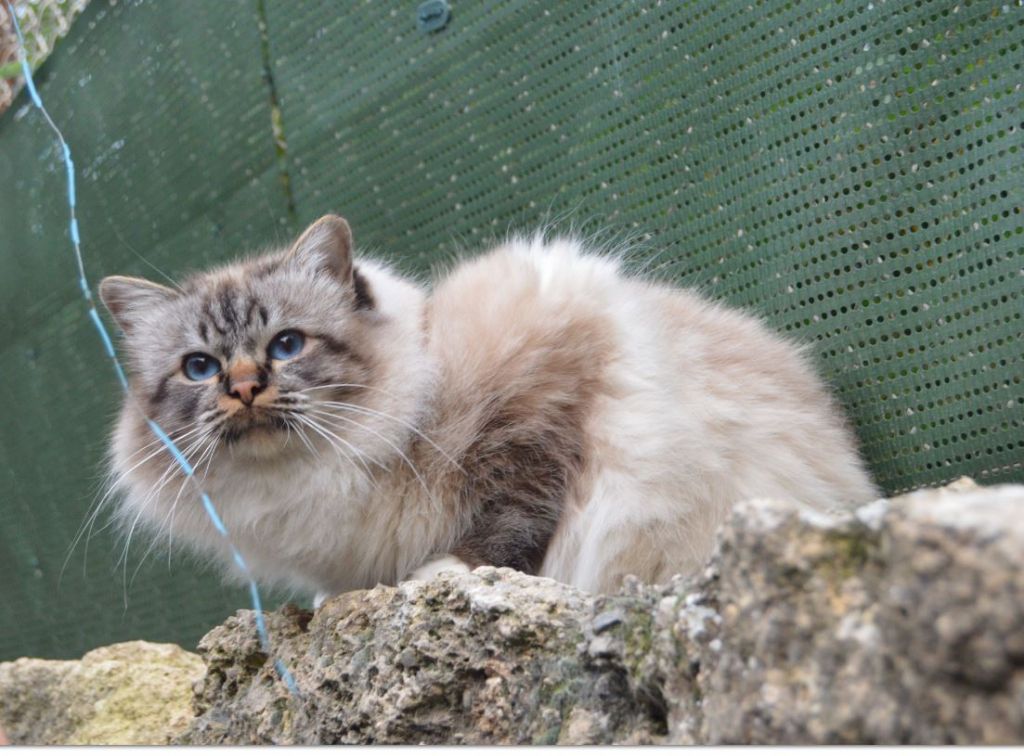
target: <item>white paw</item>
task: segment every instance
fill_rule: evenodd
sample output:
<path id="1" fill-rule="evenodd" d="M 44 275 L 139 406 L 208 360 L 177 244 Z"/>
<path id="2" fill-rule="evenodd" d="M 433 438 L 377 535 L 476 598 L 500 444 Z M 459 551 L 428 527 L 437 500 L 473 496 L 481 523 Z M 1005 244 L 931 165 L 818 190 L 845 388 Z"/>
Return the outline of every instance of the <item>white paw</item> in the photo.
<path id="1" fill-rule="evenodd" d="M 428 561 L 409 575 L 407 579 L 429 581 L 444 573 L 455 574 L 471 572 L 471 568 L 460 559 L 450 554 L 446 554 L 435 558 Z"/>
<path id="2" fill-rule="evenodd" d="M 313 600 L 313 606 L 314 610 L 319 609 L 326 600 L 332 596 L 328 593 L 324 592 L 317 592 Z"/>

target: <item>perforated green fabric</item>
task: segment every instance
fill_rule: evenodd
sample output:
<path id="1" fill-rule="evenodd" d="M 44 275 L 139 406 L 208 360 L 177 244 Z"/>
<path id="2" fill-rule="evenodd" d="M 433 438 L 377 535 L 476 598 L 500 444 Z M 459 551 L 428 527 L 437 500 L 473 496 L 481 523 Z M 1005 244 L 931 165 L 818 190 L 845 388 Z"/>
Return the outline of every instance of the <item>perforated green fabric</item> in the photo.
<path id="1" fill-rule="evenodd" d="M 42 90 L 79 156 L 82 235 L 91 272 L 154 275 L 129 247 L 172 274 L 285 238 L 325 211 L 347 215 L 359 242 L 413 272 L 552 218 L 642 241 L 633 258 L 645 269 L 760 313 L 779 329 L 813 346 L 820 368 L 849 412 L 875 476 L 889 493 L 969 475 L 984 483 L 1024 479 L 1022 128 L 1024 7 L 998 2 L 545 2 L 453 3 L 450 21 L 427 35 L 416 29 L 415 5 L 256 2 L 117 4 L 95 0 L 40 74 Z M 82 597 L 50 593 L 52 574 L 84 512 L 115 391 L 98 346 L 81 314 L 63 227 L 59 165 L 35 113 L 21 113 L 24 97 L 0 123 L 0 304 L 7 347 L 0 374 L 13 406 L 0 438 L 11 465 L 8 499 L 0 505 L 0 566 L 16 577 L 3 598 L 31 608 L 11 642 L 0 641 L 0 657 L 27 652 L 69 656 L 120 633 L 94 619 L 47 641 L 49 600 L 83 613 L 86 595 L 102 616 L 121 585 L 82 581 Z M 140 635 L 188 640 L 236 597 L 209 594 L 216 578 L 175 567 L 173 573 L 143 569 L 119 629 Z M 15 631 L 0 617 L 0 640 Z"/>
<path id="2" fill-rule="evenodd" d="M 1021 72 L 1024 11 L 997 3 L 697 3 L 512 3 L 459 5 L 447 31 L 425 39 L 403 14 L 298 12 L 287 4 L 269 4 L 273 57 L 290 154 L 295 199 L 304 219 L 340 208 L 376 247 L 424 261 L 452 246 L 452 237 L 477 243 L 513 224 L 523 228 L 551 210 L 646 234 L 661 275 L 703 285 L 712 295 L 752 308 L 795 337 L 816 342 L 822 368 L 847 405 L 881 485 L 893 492 L 969 473 L 984 481 L 1020 477 L 1022 421 L 1021 270 Z M 343 46 L 342 66 L 329 50 Z"/>

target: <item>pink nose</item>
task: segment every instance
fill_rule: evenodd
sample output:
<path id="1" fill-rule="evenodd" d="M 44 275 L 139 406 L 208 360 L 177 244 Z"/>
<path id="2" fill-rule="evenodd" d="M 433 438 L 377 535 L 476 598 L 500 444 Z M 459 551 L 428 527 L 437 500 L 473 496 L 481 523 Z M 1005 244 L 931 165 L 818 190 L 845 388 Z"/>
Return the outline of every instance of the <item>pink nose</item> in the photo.
<path id="1" fill-rule="evenodd" d="M 246 405 L 251 405 L 254 399 L 264 388 L 258 381 L 249 379 L 231 383 L 231 389 L 229 395 L 241 401 Z"/>

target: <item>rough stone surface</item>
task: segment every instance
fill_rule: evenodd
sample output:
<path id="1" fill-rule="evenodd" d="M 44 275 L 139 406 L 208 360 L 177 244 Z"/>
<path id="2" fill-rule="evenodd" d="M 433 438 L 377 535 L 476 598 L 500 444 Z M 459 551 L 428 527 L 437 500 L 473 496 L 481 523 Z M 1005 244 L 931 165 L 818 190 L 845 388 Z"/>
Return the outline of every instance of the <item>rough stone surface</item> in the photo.
<path id="1" fill-rule="evenodd" d="M 252 614 L 244 611 L 206 636 L 200 649 L 209 663 L 208 675 L 196 688 L 196 718 L 181 740 L 190 743 L 1024 743 L 1024 486 L 979 488 L 965 479 L 947 487 L 871 504 L 851 515 L 830 516 L 780 501 L 751 501 L 738 506 L 722 532 L 720 546 L 704 575 L 658 588 L 629 583 L 617 596 L 591 596 L 547 580 L 496 569 L 344 595 L 328 602 L 312 617 L 296 612 L 271 616 L 277 653 L 295 675 L 301 695 L 289 695 L 256 643 Z"/>
<path id="2" fill-rule="evenodd" d="M 825 519 L 796 507 L 768 502 L 749 503 L 740 509 L 727 528 L 712 567 L 695 593 L 718 613 L 702 643 L 683 644 L 695 674 L 683 675 L 682 659 L 671 656 L 679 638 L 692 632 L 693 620 L 668 606 L 658 625 L 662 643 L 657 655 L 673 701 L 670 738 L 677 742 L 744 743 L 1024 743 L 1024 499 L 1024 486 L 979 489 L 966 480 L 942 490 L 920 492 L 860 509 L 854 517 Z"/>
<path id="3" fill-rule="evenodd" d="M 74 661 L 24 659 L 0 664 L 0 725 L 13 744 L 33 745 L 123 744 L 128 745 L 165 744 L 181 733 L 192 717 L 191 707 L 192 685 L 204 675 L 205 666 L 199 657 L 170 644 L 158 644 L 136 641 L 97 649 Z"/>
<path id="4" fill-rule="evenodd" d="M 256 641 L 250 612 L 242 612 L 207 635 L 199 646 L 210 667 L 205 681 L 195 687 L 198 717 L 183 741 L 193 743 L 570 743 L 603 741 L 652 742 L 664 733 L 664 720 L 651 710 L 657 704 L 636 694 L 619 654 L 625 635 L 649 623 L 647 602 L 622 597 L 611 600 L 622 618 L 595 635 L 588 630 L 597 605 L 605 602 L 550 580 L 534 578 L 506 569 L 480 568 L 473 574 L 344 594 L 324 604 L 313 617 L 297 612 L 271 617 L 277 652 L 296 677 L 301 698 L 293 698 L 271 670 Z"/>
<path id="5" fill-rule="evenodd" d="M 253 613 L 244 610 L 206 636 L 199 647 L 207 662 L 206 675 L 194 683 L 193 719 L 174 741 L 194 744 L 303 743 L 1024 743 L 1024 485 L 984 489 L 964 479 L 945 488 L 872 503 L 849 515 L 832 516 L 778 501 L 752 501 L 736 506 L 709 567 L 698 577 L 658 587 L 627 583 L 617 596 L 592 596 L 546 579 L 494 568 L 347 594 L 328 601 L 313 615 L 292 609 L 267 615 L 277 657 L 294 675 L 300 694 L 291 694 L 258 644 Z M 38 711 L 63 708 L 63 694 L 42 661 L 0 665 L 0 720 L 18 743 L 33 726 L 37 742 L 71 742 L 62 712 L 47 721 Z M 74 718 L 75 737 L 96 723 Z M 135 686 L 147 674 L 120 677 Z"/>

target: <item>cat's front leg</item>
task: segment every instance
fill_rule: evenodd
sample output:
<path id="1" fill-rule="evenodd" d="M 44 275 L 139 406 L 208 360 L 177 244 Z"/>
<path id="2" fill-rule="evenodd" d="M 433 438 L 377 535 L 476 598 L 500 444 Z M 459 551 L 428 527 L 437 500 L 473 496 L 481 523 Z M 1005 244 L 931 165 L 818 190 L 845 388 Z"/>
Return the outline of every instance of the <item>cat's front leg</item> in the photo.
<path id="1" fill-rule="evenodd" d="M 451 554 L 443 554 L 441 555 L 434 555 L 420 567 L 410 573 L 406 579 L 411 580 L 418 580 L 429 581 L 444 573 L 454 574 L 467 573 L 471 571 L 471 567 L 466 562 Z"/>

